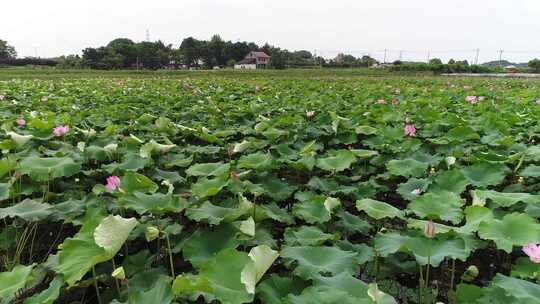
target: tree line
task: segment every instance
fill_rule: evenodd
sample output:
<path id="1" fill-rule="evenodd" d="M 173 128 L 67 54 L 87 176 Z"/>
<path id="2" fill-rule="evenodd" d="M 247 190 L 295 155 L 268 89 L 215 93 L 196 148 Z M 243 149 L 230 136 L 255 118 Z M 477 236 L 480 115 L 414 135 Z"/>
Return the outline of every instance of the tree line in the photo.
<path id="1" fill-rule="evenodd" d="M 331 59 L 325 59 L 306 50 L 291 51 L 267 44 L 260 46 L 253 42 L 239 42 L 225 41 L 218 35 L 214 35 L 208 40 L 202 40 L 191 37 L 183 39 L 177 48 L 158 40 L 153 42 L 147 41 L 136 42 L 126 38 L 118 38 L 111 41 L 105 46 L 84 48 L 81 55 L 70 55 L 47 59 L 28 57 L 18 59 L 16 49 L 5 41 L 0 39 L 0 66 L 17 66 L 34 65 L 55 66 L 59 68 L 85 68 L 109 70 L 114 69 L 160 69 L 195 68 L 206 69 L 231 67 L 243 59 L 250 51 L 262 51 L 271 56 L 269 67 L 274 69 L 311 67 L 316 66 L 334 68 L 369 67 L 381 64 L 377 60 L 367 55 L 360 57 L 342 53 Z M 490 67 L 482 65 L 471 65 L 466 61 L 456 61 L 452 59 L 446 64 L 439 59 L 435 58 L 426 63 L 396 61 L 390 64 L 381 65 L 395 71 L 430 71 L 436 73 L 484 73 L 500 71 L 501 67 Z M 528 62 L 531 71 L 540 73 L 540 60 L 534 59 Z"/>

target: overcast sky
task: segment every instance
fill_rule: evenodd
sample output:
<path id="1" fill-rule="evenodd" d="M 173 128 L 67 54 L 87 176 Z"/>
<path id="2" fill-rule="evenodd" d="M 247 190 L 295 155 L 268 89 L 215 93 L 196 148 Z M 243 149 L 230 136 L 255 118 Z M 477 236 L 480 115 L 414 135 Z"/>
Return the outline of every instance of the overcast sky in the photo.
<path id="1" fill-rule="evenodd" d="M 339 51 L 359 56 L 367 53 L 381 60 L 385 49 L 392 50 L 387 53 L 388 60 L 398 59 L 401 50 L 402 59 L 426 60 L 431 49 L 430 57 L 474 59 L 475 49 L 480 48 L 480 62 L 498 59 L 498 50 L 503 49 L 503 59 L 514 61 L 525 61 L 533 57 L 540 57 L 540 21 L 540 0 L 280 0 L 75 0 L 56 0 L 52 1 L 34 0 L 3 0 L 0 6 L 0 38 L 15 46 L 20 56 L 32 56 L 49 57 L 64 54 L 80 54 L 83 48 L 101 46 L 118 37 L 130 38 L 136 41 L 144 40 L 148 28 L 151 40 L 160 39 L 177 47 L 183 38 L 190 36 L 201 39 L 208 39 L 217 32 L 226 40 L 253 41 L 260 44 L 268 43 L 291 50 L 306 49 L 326 57 L 334 57 Z"/>

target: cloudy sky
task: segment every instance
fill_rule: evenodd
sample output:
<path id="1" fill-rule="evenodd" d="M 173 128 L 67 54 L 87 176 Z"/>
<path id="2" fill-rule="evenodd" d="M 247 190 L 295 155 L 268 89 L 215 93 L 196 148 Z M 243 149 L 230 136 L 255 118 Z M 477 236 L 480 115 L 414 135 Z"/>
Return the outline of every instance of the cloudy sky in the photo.
<path id="1" fill-rule="evenodd" d="M 340 51 L 358 56 L 368 54 L 381 59 L 386 48 L 388 60 L 398 59 L 400 55 L 403 60 L 426 60 L 430 51 L 429 57 L 475 59 L 475 49 L 480 49 L 480 61 L 496 60 L 499 56 L 498 50 L 503 49 L 503 58 L 513 61 L 525 61 L 532 57 L 540 57 L 540 41 L 537 36 L 540 31 L 540 0 L 446 0 L 269 0 L 265 1 L 241 0 L 58 0 L 51 1 L 34 0 L 3 1 L 0 5 L 0 38 L 15 46 L 20 56 L 32 56 L 49 57 L 64 54 L 79 54 L 83 48 L 90 46 L 100 46 L 117 37 L 126 37 L 137 41 L 144 40 L 148 28 L 151 40 L 160 39 L 177 47 L 184 37 L 191 36 L 201 39 L 207 39 L 217 32 L 226 40 L 254 41 L 260 44 L 265 42 L 292 50 L 306 49 L 326 57 L 333 57 Z"/>

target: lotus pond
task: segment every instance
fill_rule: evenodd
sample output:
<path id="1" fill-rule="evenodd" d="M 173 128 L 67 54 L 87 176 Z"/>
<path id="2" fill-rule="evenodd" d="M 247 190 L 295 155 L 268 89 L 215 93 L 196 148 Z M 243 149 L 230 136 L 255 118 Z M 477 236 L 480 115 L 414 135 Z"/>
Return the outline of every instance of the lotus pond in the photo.
<path id="1" fill-rule="evenodd" d="M 96 78 L 0 81 L 0 303 L 260 303 L 269 304 L 340 303 L 540 303 L 540 144 L 540 85 L 539 81 L 397 77 L 295 78 L 236 77 L 232 75 L 189 78 Z"/>

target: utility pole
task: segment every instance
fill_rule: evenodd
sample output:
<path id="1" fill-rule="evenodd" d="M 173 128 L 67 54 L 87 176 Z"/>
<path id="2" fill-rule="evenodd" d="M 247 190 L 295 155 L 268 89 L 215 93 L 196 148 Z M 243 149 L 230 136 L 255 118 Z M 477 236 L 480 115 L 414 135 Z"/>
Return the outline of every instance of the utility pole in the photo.
<path id="1" fill-rule="evenodd" d="M 402 55 L 403 51 L 401 49 L 399 52 L 399 61 L 403 60 L 402 59 Z"/>
<path id="2" fill-rule="evenodd" d="M 499 50 L 499 66 L 503 67 L 502 66 L 502 58 L 504 50 L 500 49 L 502 50 Z"/>
<path id="3" fill-rule="evenodd" d="M 478 47 L 476 50 L 476 52 L 474 64 L 477 65 L 478 65 L 479 58 L 479 54 L 480 50 Z"/>
<path id="4" fill-rule="evenodd" d="M 387 49 L 384 49 L 384 55 L 383 64 L 386 63 L 387 55 Z"/>
<path id="5" fill-rule="evenodd" d="M 430 59 L 430 50 L 428 50 L 427 55 L 427 63 L 429 63 Z"/>
<path id="6" fill-rule="evenodd" d="M 149 29 L 146 29 L 146 41 L 149 42 L 150 42 L 150 34 Z"/>

